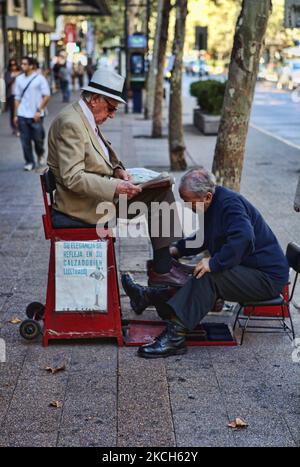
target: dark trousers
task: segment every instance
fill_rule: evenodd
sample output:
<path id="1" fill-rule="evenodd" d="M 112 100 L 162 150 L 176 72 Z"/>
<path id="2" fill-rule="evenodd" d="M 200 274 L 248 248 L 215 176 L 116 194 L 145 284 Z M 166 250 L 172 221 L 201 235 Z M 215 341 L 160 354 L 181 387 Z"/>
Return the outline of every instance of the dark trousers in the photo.
<path id="1" fill-rule="evenodd" d="M 76 219 L 56 210 L 52 208 L 51 211 L 51 219 L 53 227 L 58 229 L 60 228 L 64 229 L 69 228 L 95 228 L 96 226 L 97 225 L 88 224 L 78 219 Z"/>
<path id="2" fill-rule="evenodd" d="M 193 330 L 213 307 L 215 300 L 219 297 L 229 301 L 240 303 L 261 300 L 266 300 L 277 297 L 281 292 L 284 284 L 277 284 L 265 273 L 258 270 L 239 265 L 223 272 L 215 273 L 206 273 L 200 279 L 192 278 L 167 302 L 167 308 L 170 307 L 189 330 Z"/>
<path id="3" fill-rule="evenodd" d="M 84 83 L 84 76 L 83 74 L 79 74 L 78 77 L 79 88 L 81 89 L 83 87 Z"/>
<path id="4" fill-rule="evenodd" d="M 34 143 L 35 151 L 39 159 L 44 153 L 44 145 L 45 133 L 43 125 L 43 118 L 41 118 L 39 122 L 35 122 L 33 118 L 18 117 L 18 125 L 20 133 L 20 137 L 23 150 L 24 156 L 26 163 L 34 163 L 34 159 L 32 146 L 32 142 Z"/>
<path id="5" fill-rule="evenodd" d="M 64 102 L 69 102 L 70 98 L 70 88 L 69 81 L 67 80 L 60 80 L 60 85 L 62 93 L 63 101 Z"/>
<path id="6" fill-rule="evenodd" d="M 135 197 L 128 201 L 128 207 L 129 209 L 133 202 L 144 202 L 148 209 L 148 228 L 151 241 L 154 250 L 160 249 L 168 246 L 172 243 L 182 238 L 182 234 L 181 225 L 177 210 L 175 209 L 170 211 L 170 217 L 158 209 L 153 209 L 151 214 L 151 203 L 156 202 L 160 203 L 163 202 L 167 205 L 172 205 L 175 201 L 174 194 L 170 188 L 161 188 L 159 189 L 146 189 L 140 193 Z M 55 228 L 66 228 L 95 227 L 95 225 L 85 223 L 78 219 L 73 218 L 52 208 L 52 223 Z M 121 212 L 120 206 L 116 204 L 117 218 L 123 218 L 132 219 L 138 217 L 143 213 L 133 214 L 125 213 Z M 155 231 L 159 236 L 154 235 Z M 164 234 L 168 231 L 168 235 Z M 100 228 L 102 226 L 98 224 Z"/>
<path id="7" fill-rule="evenodd" d="M 7 107 L 9 111 L 10 119 L 10 125 L 13 132 L 17 132 L 17 128 L 15 124 L 14 123 L 14 111 L 15 101 L 15 97 L 16 96 L 12 95 L 7 98 Z"/>
<path id="8" fill-rule="evenodd" d="M 160 188 L 158 189 L 145 189 L 140 193 L 127 202 L 129 210 L 134 202 L 143 202 L 147 207 L 147 214 L 146 218 L 148 227 L 149 236 L 152 244 L 153 250 L 157 250 L 166 247 L 183 238 L 182 228 L 177 209 L 164 211 L 160 209 L 153 208 L 152 203 L 163 203 L 167 207 L 172 205 L 175 201 L 174 195 L 171 188 Z M 123 217 L 121 212 L 117 203 L 117 217 L 131 219 L 137 218 L 144 213 L 132 214 L 128 213 Z"/>

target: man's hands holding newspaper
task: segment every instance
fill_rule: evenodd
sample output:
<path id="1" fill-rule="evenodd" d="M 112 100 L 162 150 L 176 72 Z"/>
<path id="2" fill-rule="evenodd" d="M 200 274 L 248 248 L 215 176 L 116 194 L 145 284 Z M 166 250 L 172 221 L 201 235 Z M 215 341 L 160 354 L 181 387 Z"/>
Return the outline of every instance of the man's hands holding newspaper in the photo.
<path id="1" fill-rule="evenodd" d="M 135 196 L 142 191 L 141 187 L 138 186 L 131 183 L 132 177 L 127 172 L 127 171 L 120 168 L 116 168 L 114 174 L 115 178 L 119 178 L 121 180 L 118 184 L 116 188 L 116 194 L 120 195 L 121 194 L 126 194 L 129 200 Z"/>

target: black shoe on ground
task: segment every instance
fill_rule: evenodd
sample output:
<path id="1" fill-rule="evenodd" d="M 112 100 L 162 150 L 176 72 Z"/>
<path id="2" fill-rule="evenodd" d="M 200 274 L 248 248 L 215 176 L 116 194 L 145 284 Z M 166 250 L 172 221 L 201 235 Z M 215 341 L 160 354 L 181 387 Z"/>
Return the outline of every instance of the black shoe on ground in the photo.
<path id="1" fill-rule="evenodd" d="M 181 355 L 187 352 L 186 341 L 186 332 L 185 328 L 174 321 L 168 321 L 166 329 L 157 337 L 153 343 L 147 344 L 139 347 L 138 352 L 138 357 L 149 358 L 163 358 L 174 355 Z"/>

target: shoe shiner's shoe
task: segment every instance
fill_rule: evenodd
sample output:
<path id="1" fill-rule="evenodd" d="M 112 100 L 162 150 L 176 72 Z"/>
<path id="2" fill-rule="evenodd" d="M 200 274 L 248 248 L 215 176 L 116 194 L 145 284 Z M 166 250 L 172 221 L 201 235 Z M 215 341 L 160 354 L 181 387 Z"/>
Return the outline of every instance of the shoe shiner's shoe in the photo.
<path id="1" fill-rule="evenodd" d="M 149 358 L 162 358 L 174 355 L 181 355 L 187 352 L 186 341 L 186 336 L 187 330 L 179 320 L 175 320 L 171 319 L 173 320 L 167 321 L 167 325 L 164 331 L 155 339 L 153 343 L 143 345 L 139 347 L 138 352 L 138 357 Z"/>
<path id="2" fill-rule="evenodd" d="M 123 288 L 126 294 L 130 299 L 130 304 L 134 312 L 139 315 L 149 306 L 153 306 L 160 302 L 165 303 L 174 293 L 174 291 L 167 287 L 155 288 L 150 287 L 142 286 L 135 282 L 131 275 L 128 273 L 126 273 L 121 275 L 121 280 Z"/>

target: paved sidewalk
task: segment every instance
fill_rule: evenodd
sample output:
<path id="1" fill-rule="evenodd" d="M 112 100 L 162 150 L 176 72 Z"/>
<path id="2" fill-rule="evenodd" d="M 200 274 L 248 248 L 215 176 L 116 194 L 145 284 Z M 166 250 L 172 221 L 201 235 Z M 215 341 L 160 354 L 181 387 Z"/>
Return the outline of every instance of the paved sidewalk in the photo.
<path id="1" fill-rule="evenodd" d="M 26 305 L 32 301 L 45 301 L 49 245 L 44 239 L 41 217 L 43 210 L 38 173 L 24 173 L 19 139 L 10 136 L 6 115 L 0 116 L 0 211 L 1 215 L 0 236 L 1 279 L 0 286 L 0 335 L 7 343 L 7 363 L 0 364 L 0 446 L 167 446 L 300 446 L 300 403 L 299 382 L 300 364 L 292 361 L 293 347 L 286 336 L 247 334 L 242 347 L 191 347 L 185 356 L 149 361 L 137 358 L 135 348 L 118 348 L 114 341 L 68 342 L 53 343 L 46 349 L 41 346 L 41 340 L 26 343 L 19 335 L 18 325 L 9 324 L 11 318 L 24 318 Z M 278 236 L 284 249 L 290 240 L 300 241 L 300 218 L 292 209 L 300 152 L 250 128 L 241 191 L 259 208 Z M 126 165 L 168 169 L 167 138 L 150 140 L 150 123 L 135 115 L 125 115 L 121 113 L 114 120 L 107 123 L 105 132 Z M 215 138 L 201 136 L 191 125 L 192 98 L 185 97 L 184 118 L 189 165 L 201 164 L 211 168 Z M 145 262 L 150 256 L 150 246 L 147 240 L 120 239 L 117 250 L 120 271 L 130 271 L 140 282 L 146 282 Z M 240 431 L 229 430 L 227 423 L 239 415 L 249 423 L 248 429 Z M 62 106 L 59 102 L 60 95 L 52 99 L 47 125 Z M 122 293 L 122 307 L 124 318 L 134 318 L 128 300 Z M 44 370 L 46 366 L 57 366 L 66 364 L 66 371 L 51 375 Z M 298 337 L 300 334 L 300 320 L 298 312 L 292 309 Z M 210 315 L 208 320 L 234 320 L 232 315 L 218 317 Z M 154 310 L 147 310 L 141 317 L 157 319 Z M 63 401 L 63 408 L 48 407 L 52 400 Z"/>

